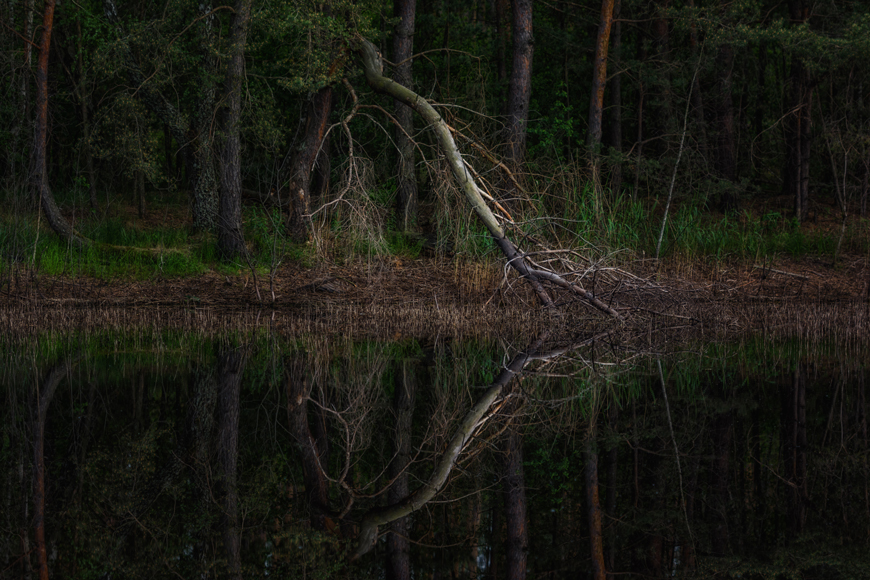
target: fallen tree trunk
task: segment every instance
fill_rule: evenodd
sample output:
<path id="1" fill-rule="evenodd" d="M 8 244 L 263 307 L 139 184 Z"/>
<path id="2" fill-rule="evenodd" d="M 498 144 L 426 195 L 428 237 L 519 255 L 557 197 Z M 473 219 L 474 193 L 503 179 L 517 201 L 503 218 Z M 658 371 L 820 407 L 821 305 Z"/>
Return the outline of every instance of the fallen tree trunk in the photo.
<path id="1" fill-rule="evenodd" d="M 540 272 L 529 267 L 525 256 L 507 236 L 498 220 L 486 204 L 480 190 L 459 151 L 449 127 L 437 112 L 424 98 L 407 88 L 384 76 L 382 60 L 375 46 L 364 38 L 358 36 L 356 49 L 360 56 L 368 84 L 375 91 L 389 96 L 404 103 L 420 114 L 437 137 L 439 143 L 450 165 L 457 183 L 480 220 L 482 221 L 513 269 L 530 282 L 541 303 L 549 307 L 555 307 L 553 301 L 541 283 Z M 556 273 L 548 272 L 545 279 L 573 290 L 579 296 L 589 301 L 592 305 L 617 319 L 622 319 L 614 309 L 597 300 L 590 300 L 591 294 L 564 279 Z"/>

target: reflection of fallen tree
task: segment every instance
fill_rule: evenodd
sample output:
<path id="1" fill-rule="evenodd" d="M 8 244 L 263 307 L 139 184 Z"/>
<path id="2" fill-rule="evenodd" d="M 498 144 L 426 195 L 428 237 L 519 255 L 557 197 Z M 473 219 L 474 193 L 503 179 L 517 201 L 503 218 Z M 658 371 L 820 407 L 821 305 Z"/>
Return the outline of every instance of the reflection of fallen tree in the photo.
<path id="1" fill-rule="evenodd" d="M 532 360 L 550 360 L 578 347 L 592 342 L 598 339 L 600 335 L 555 350 L 541 351 L 542 346 L 549 333 L 543 333 L 524 351 L 514 356 L 488 388 L 484 394 L 462 419 L 428 479 L 414 491 L 402 499 L 387 506 L 373 509 L 366 513 L 361 523 L 357 546 L 351 560 L 356 560 L 371 550 L 377 540 L 379 527 L 394 522 L 424 507 L 444 487 L 452 470 L 459 458 L 466 450 L 469 442 L 498 410 L 507 399 L 503 395 L 506 388 L 513 377 L 520 374 Z"/>

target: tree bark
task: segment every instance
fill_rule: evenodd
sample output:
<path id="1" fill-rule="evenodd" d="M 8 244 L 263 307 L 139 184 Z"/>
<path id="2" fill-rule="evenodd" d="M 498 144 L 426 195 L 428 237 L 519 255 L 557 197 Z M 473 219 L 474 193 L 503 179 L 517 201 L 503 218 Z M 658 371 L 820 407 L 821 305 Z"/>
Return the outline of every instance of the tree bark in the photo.
<path id="1" fill-rule="evenodd" d="M 592 83 L 588 125 L 587 144 L 592 155 L 596 156 L 601 143 L 604 96 L 607 74 L 607 62 L 610 36 L 612 25 L 615 0 L 602 0 L 593 65 Z"/>
<path id="2" fill-rule="evenodd" d="M 280 186 L 278 196 L 289 196 L 289 213 L 286 225 L 288 233 L 295 242 L 300 243 L 307 241 L 310 233 L 310 197 L 311 171 L 319 152 L 325 135 L 332 106 L 332 87 L 326 86 L 317 91 L 306 105 L 304 131 L 301 143 L 295 144 L 285 157 L 279 177 Z"/>
<path id="3" fill-rule="evenodd" d="M 785 193 L 793 197 L 796 217 L 799 222 L 806 221 L 808 210 L 809 164 L 810 154 L 811 108 L 813 90 L 809 71 L 797 56 L 792 55 L 788 101 L 788 114 L 785 125 L 787 164 L 784 186 Z M 793 27 L 807 21 L 809 11 L 802 0 L 789 0 L 788 4 L 790 20 Z"/>
<path id="4" fill-rule="evenodd" d="M 507 104 L 506 136 L 507 144 L 507 159 L 509 167 L 516 173 L 525 158 L 528 112 L 531 90 L 531 78 L 534 43 L 532 31 L 532 0 L 512 0 L 513 63 L 508 91 Z"/>
<path id="5" fill-rule="evenodd" d="M 612 58 L 617 68 L 611 78 L 610 85 L 611 104 L 610 117 L 609 146 L 617 155 L 617 159 L 611 168 L 611 191 L 615 194 L 619 194 L 622 186 L 622 162 L 621 158 L 622 146 L 622 92 L 620 64 L 619 60 L 621 55 L 621 24 L 618 20 L 621 9 L 621 0 L 615 0 L 613 15 L 614 20 L 612 26 L 611 50 Z"/>
<path id="6" fill-rule="evenodd" d="M 806 395 L 806 370 L 804 364 L 799 364 L 795 370 L 791 384 L 782 389 L 781 397 L 782 405 L 782 432 L 781 436 L 784 465 L 784 478 L 788 485 L 788 532 L 790 540 L 798 537 L 803 531 L 806 519 L 807 475 Z"/>
<path id="7" fill-rule="evenodd" d="M 399 154 L 397 185 L 397 198 L 398 226 L 406 231 L 412 228 L 416 222 L 418 209 L 418 196 L 415 165 L 415 154 L 414 145 L 410 137 L 413 133 L 413 110 L 400 101 L 396 101 L 395 117 L 399 125 L 396 129 L 396 144 Z M 408 88 L 413 88 L 412 77 L 412 69 L 413 39 L 415 22 L 416 0 L 394 0 L 394 15 L 399 18 L 394 33 L 393 52 L 394 60 L 397 64 L 394 75 L 396 82 Z"/>
<path id="8" fill-rule="evenodd" d="M 716 60 L 717 89 L 715 103 L 716 135 L 716 167 L 721 178 L 733 184 L 736 182 L 736 144 L 734 122 L 734 113 L 732 99 L 732 72 L 734 60 L 734 48 L 729 44 L 723 44 L 719 48 Z M 737 199 L 732 189 L 725 189 L 720 200 L 723 211 L 732 211 L 737 209 Z"/>
<path id="9" fill-rule="evenodd" d="M 242 96 L 241 91 L 244 74 L 244 55 L 252 0 L 237 0 L 231 27 L 230 46 L 230 56 L 225 79 L 225 104 L 223 124 L 224 142 L 221 157 L 220 195 L 218 227 L 218 249 L 222 258 L 229 261 L 238 259 L 246 254 L 246 249 L 243 232 L 241 205 L 241 147 L 239 129 Z"/>
<path id="10" fill-rule="evenodd" d="M 48 66 L 55 5 L 55 0 L 46 0 L 36 76 L 36 116 L 33 152 L 34 166 L 33 187 L 50 227 L 61 238 L 78 246 L 86 244 L 87 240 L 79 235 L 61 214 L 49 186 L 47 171 L 48 100 Z"/>

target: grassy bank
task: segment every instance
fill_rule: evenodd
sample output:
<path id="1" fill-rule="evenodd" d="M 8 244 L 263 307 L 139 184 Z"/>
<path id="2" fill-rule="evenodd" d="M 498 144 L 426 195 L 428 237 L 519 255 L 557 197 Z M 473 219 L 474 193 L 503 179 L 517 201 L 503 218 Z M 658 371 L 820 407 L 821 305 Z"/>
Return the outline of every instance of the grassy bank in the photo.
<path id="1" fill-rule="evenodd" d="M 248 205 L 244 210 L 245 236 L 251 251 L 249 261 L 226 265 L 218 259 L 215 236 L 190 230 L 186 194 L 180 193 L 160 195 L 151 200 L 143 218 L 132 203 L 113 204 L 102 212 L 85 209 L 84 200 L 58 196 L 75 227 L 95 244 L 82 249 L 70 246 L 54 235 L 33 211 L 10 209 L 0 214 L 0 272 L 23 269 L 50 276 L 84 276 L 104 280 L 135 280 L 188 277 L 210 272 L 231 276 L 255 272 L 265 276 L 289 262 L 305 267 L 383 258 L 413 259 L 435 255 L 469 261 L 486 261 L 499 258 L 486 233 L 466 211 L 441 209 L 433 203 L 424 206 L 421 234 L 404 234 L 393 227 L 390 195 L 378 191 L 369 195 L 369 219 L 354 222 L 352 211 L 318 214 L 311 243 L 294 245 L 283 233 L 281 212 Z M 661 248 L 662 264 L 755 262 L 773 263 L 785 257 L 798 260 L 813 255 L 835 264 L 839 245 L 839 255 L 870 255 L 870 220 L 851 216 L 843 229 L 841 215 L 831 207 L 819 207 L 804 225 L 760 203 L 746 205 L 743 211 L 727 215 L 714 213 L 700 204 L 684 201 L 671 208 Z M 580 190 L 557 199 L 532 198 L 522 212 L 536 217 L 519 222 L 514 237 L 527 235 L 556 247 L 572 247 L 595 259 L 609 258 L 620 263 L 654 256 L 663 216 L 663 206 L 653 200 L 635 200 L 623 195 L 609 200 L 596 211 L 589 190 Z"/>

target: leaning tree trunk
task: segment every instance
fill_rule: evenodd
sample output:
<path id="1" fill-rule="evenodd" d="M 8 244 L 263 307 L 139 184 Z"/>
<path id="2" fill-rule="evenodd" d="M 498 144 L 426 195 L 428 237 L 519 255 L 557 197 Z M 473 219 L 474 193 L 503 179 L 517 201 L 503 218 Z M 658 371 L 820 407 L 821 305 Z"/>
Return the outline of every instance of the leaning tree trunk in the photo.
<path id="1" fill-rule="evenodd" d="M 49 53 L 54 16 L 55 0 L 46 0 L 41 43 L 36 75 L 36 116 L 33 151 L 35 169 L 34 170 L 33 183 L 36 194 L 51 229 L 61 238 L 78 246 L 84 245 L 88 241 L 77 233 L 62 215 L 56 203 L 48 183 L 47 166 L 48 102 L 48 71 Z"/>
<path id="2" fill-rule="evenodd" d="M 418 195 L 416 177 L 414 144 L 412 140 L 413 130 L 413 110 L 399 100 L 396 104 L 395 116 L 398 123 L 396 130 L 396 144 L 399 154 L 397 205 L 399 226 L 406 231 L 413 227 L 417 218 Z M 412 61 L 416 0 L 396 0 L 394 4 L 394 15 L 400 19 L 395 28 L 393 48 L 393 54 L 396 65 L 395 76 L 398 83 L 408 88 L 412 88 Z"/>
<path id="3" fill-rule="evenodd" d="M 227 68 L 225 82 L 225 92 L 226 106 L 224 118 L 224 141 L 221 157 L 220 189 L 218 231 L 218 250 L 224 260 L 233 260 L 244 255 L 246 250 L 242 227 L 241 200 L 241 174 L 240 167 L 241 147 L 239 133 L 239 123 L 241 107 L 241 90 L 244 71 L 244 54 L 252 0 L 237 0 L 230 41 L 230 60 Z"/>
<path id="4" fill-rule="evenodd" d="M 388 95 L 407 104 L 420 114 L 435 134 L 449 164 L 457 184 L 474 210 L 506 257 L 511 267 L 530 282 L 541 302 L 548 307 L 553 307 L 554 303 L 542 285 L 540 280 L 546 280 L 573 292 L 600 310 L 620 320 L 620 315 L 611 307 L 605 304 L 590 292 L 552 272 L 531 268 L 526 258 L 506 235 L 498 220 L 486 204 L 469 168 L 464 161 L 448 126 L 431 105 L 416 93 L 383 76 L 382 62 L 376 47 L 366 39 L 358 37 L 357 47 L 369 86 L 377 92 Z"/>

